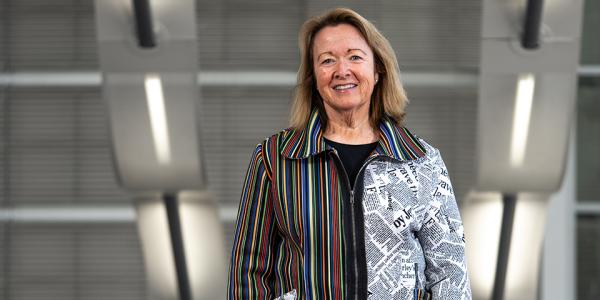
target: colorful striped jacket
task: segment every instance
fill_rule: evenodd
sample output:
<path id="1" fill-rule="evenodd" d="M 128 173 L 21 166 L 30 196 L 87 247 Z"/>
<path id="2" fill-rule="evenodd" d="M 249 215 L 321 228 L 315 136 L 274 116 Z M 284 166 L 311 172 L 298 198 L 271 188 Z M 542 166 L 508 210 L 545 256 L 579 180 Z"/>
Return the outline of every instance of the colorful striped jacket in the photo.
<path id="1" fill-rule="evenodd" d="M 305 130 L 287 129 L 268 138 L 257 146 L 252 156 L 243 187 L 232 251 L 228 289 L 228 299 L 470 299 L 471 295 L 465 260 L 463 228 L 446 168 L 437 150 L 387 118 L 382 121 L 379 128 L 379 143 L 362 167 L 353 191 L 336 151 L 325 143 L 318 111 L 314 110 Z"/>

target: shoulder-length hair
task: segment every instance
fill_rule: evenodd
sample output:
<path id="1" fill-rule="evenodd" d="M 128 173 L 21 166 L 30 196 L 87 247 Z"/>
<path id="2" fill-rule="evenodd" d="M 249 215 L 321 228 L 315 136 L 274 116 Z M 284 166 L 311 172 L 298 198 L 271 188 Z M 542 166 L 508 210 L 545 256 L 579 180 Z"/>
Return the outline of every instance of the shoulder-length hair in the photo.
<path id="1" fill-rule="evenodd" d="M 328 26 L 334 26 L 342 24 L 348 24 L 354 26 L 362 35 L 374 54 L 375 70 L 379 75 L 379 81 L 375 86 L 371 97 L 370 108 L 370 121 L 373 128 L 377 128 L 382 118 L 387 115 L 400 126 L 405 114 L 405 110 L 408 100 L 400 79 L 400 72 L 395 54 L 389 42 L 372 23 L 351 9 L 345 8 L 336 8 L 308 20 L 302 25 L 299 35 L 299 44 L 301 59 L 297 77 L 297 85 L 295 89 L 290 118 L 290 126 L 297 129 L 305 128 L 313 108 L 319 109 L 323 129 L 327 126 L 327 117 L 322 99 L 316 87 L 313 63 L 313 46 L 314 38 L 319 31 Z"/>

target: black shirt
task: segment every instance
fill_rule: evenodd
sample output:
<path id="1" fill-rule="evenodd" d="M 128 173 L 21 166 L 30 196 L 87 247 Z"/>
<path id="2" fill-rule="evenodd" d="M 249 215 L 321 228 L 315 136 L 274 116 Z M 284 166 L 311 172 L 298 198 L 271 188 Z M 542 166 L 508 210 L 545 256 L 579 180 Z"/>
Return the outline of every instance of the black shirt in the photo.
<path id="1" fill-rule="evenodd" d="M 347 173 L 350 181 L 351 188 L 354 189 L 354 184 L 357 175 L 362 165 L 371 153 L 377 146 L 378 142 L 367 144 L 356 145 L 344 144 L 339 143 L 325 139 L 325 142 L 332 147 L 335 148 L 342 162 L 343 166 Z"/>

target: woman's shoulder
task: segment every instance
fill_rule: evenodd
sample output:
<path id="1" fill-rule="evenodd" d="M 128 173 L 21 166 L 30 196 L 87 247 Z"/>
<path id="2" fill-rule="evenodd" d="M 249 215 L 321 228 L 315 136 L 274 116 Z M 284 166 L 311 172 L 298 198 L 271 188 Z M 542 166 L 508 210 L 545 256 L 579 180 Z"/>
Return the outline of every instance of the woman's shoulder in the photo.
<path id="1" fill-rule="evenodd" d="M 269 139 L 277 139 L 282 138 L 284 139 L 289 137 L 293 135 L 298 135 L 302 134 L 302 131 L 291 127 L 288 127 L 277 132 L 266 138 Z"/>
<path id="2" fill-rule="evenodd" d="M 279 152 L 282 145 L 286 145 L 290 141 L 294 139 L 298 139 L 301 134 L 301 131 L 298 131 L 292 128 L 287 128 L 279 131 L 271 135 L 264 138 L 257 143 L 255 147 L 255 152 L 260 152 L 269 156 L 274 153 L 273 151 Z"/>
<path id="3" fill-rule="evenodd" d="M 300 139 L 304 131 L 295 129 L 290 127 L 291 128 L 286 128 L 274 133 L 266 137 L 259 143 L 264 145 L 275 144 L 280 144 L 278 145 L 285 144 L 288 140 Z"/>
<path id="4" fill-rule="evenodd" d="M 417 159 L 416 162 L 420 164 L 431 165 L 435 165 L 439 164 L 442 160 L 440 150 L 436 147 L 429 141 L 422 137 L 416 134 L 412 133 L 415 138 L 416 142 L 424 149 L 425 155 Z"/>

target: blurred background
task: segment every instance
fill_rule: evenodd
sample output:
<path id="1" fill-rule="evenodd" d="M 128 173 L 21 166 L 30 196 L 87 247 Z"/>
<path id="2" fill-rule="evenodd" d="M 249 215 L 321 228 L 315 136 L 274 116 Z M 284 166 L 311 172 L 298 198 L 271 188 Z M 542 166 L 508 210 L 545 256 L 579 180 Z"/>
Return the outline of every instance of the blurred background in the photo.
<path id="1" fill-rule="evenodd" d="M 93 0 L 0 0 L 0 299 L 156 299 L 148 273 L 153 261 L 144 249 L 140 225 L 139 193 L 119 186 L 108 112 L 102 85 L 96 7 Z M 406 126 L 442 151 L 466 225 L 471 282 L 476 299 L 490 299 L 495 261 L 478 241 L 476 210 L 469 210 L 469 203 L 500 203 L 500 194 L 476 192 L 477 172 L 478 102 L 484 0 L 360 1 L 266 0 L 199 0 L 195 2 L 197 62 L 200 110 L 197 116 L 201 135 L 201 155 L 209 194 L 218 220 L 214 243 L 203 243 L 199 247 L 217 247 L 227 263 L 229 256 L 242 183 L 251 152 L 259 141 L 286 127 L 299 57 L 297 34 L 301 24 L 310 16 L 336 6 L 349 6 L 373 22 L 390 41 L 397 55 L 409 98 Z M 559 189 L 548 194 L 527 193 L 522 197 L 549 204 L 535 209 L 542 216 L 540 242 L 528 248 L 522 265 L 533 264 L 533 274 L 516 291 L 528 290 L 532 293 L 506 294 L 506 299 L 600 299 L 600 40 L 597 32 L 600 27 L 600 1 L 588 0 L 582 4 L 582 18 L 563 20 L 581 25 L 579 64 L 576 68 L 577 82 L 568 148 L 564 161 L 565 175 Z M 206 226 L 191 230 L 191 235 L 203 236 Z M 498 237 L 498 225 L 482 235 Z M 542 229 L 554 221 L 557 213 L 558 227 Z M 509 266 L 507 289 L 511 287 L 511 271 Z M 513 232 L 525 229 L 516 222 Z M 495 206 L 496 215 L 501 214 L 501 206 Z M 221 274 L 212 280 L 226 280 Z M 552 203 L 561 203 L 554 211 Z"/>

